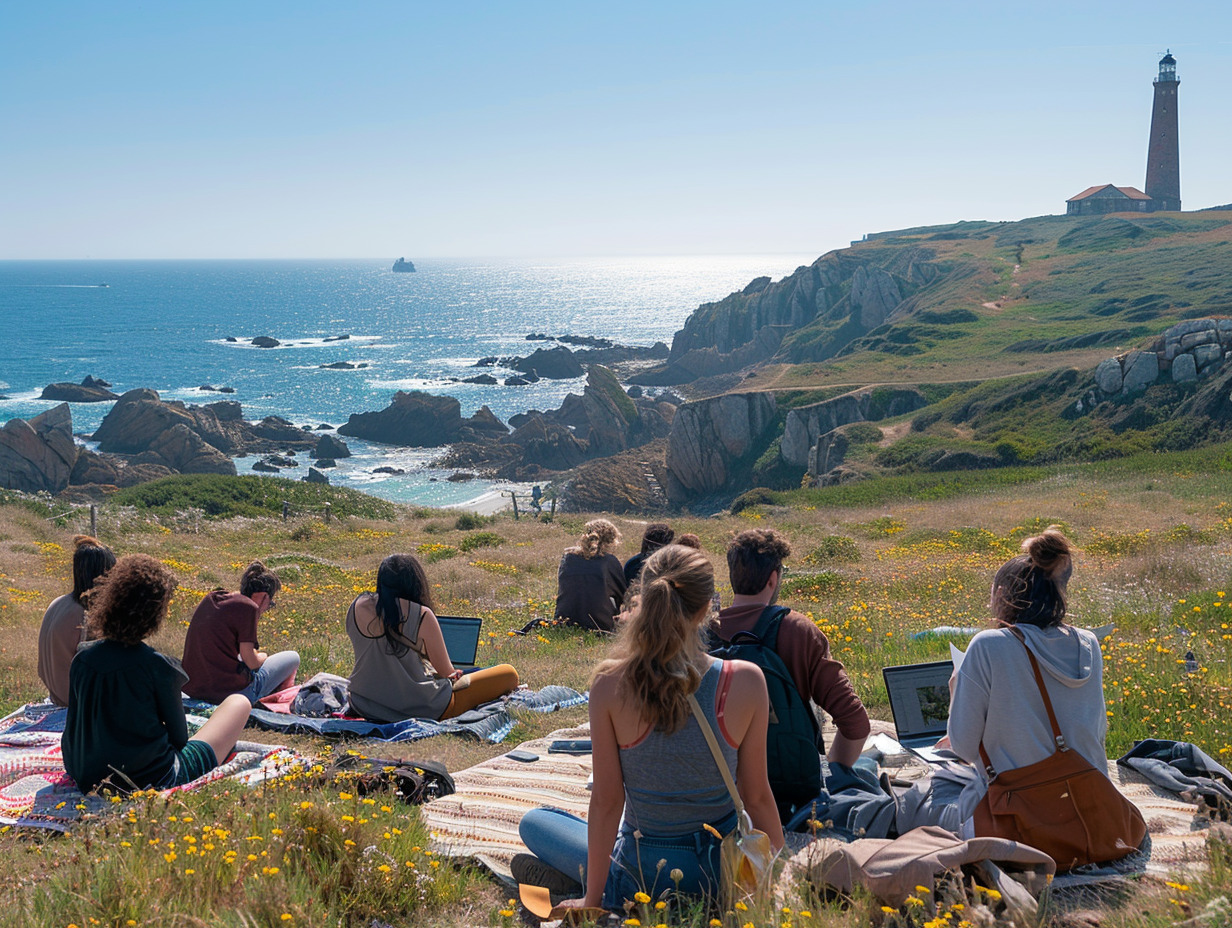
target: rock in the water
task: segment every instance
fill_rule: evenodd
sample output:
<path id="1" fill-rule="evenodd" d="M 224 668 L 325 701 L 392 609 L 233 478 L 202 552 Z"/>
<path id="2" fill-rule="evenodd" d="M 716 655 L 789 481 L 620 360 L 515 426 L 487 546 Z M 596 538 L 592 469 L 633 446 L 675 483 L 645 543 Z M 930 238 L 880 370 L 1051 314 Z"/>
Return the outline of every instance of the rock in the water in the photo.
<path id="1" fill-rule="evenodd" d="M 389 407 L 382 411 L 352 414 L 346 423 L 338 429 L 338 434 L 386 444 L 416 447 L 434 447 L 447 444 L 455 439 L 464 422 L 460 414 L 460 403 L 455 397 L 431 395 L 420 391 L 406 392 L 400 391 L 395 394 Z"/>
<path id="2" fill-rule="evenodd" d="M 0 487 L 27 492 L 41 492 L 59 493 L 67 487 L 78 455 L 78 448 L 73 440 L 71 413 L 68 406 L 62 403 L 29 420 L 16 419 L 8 420 L 0 430 Z"/>
<path id="3" fill-rule="evenodd" d="M 133 389 L 122 395 L 92 436 L 103 452 L 138 454 L 148 449 L 161 434 L 177 424 L 192 426 L 194 421 L 190 413 L 181 406 L 162 402 L 157 392 L 147 389 Z"/>
<path id="4" fill-rule="evenodd" d="M 477 367 L 487 367 L 494 366 L 501 360 L 496 356 L 488 356 L 479 359 L 474 366 Z"/>
<path id="5" fill-rule="evenodd" d="M 236 475 L 236 468 L 230 458 L 204 440 L 185 424 L 179 423 L 162 433 L 151 445 L 149 450 L 160 457 L 168 467 L 185 474 L 213 474 Z"/>
<path id="6" fill-rule="evenodd" d="M 373 473 L 380 474 L 395 475 L 402 475 L 406 473 L 404 469 L 388 466 L 381 466 L 373 469 Z"/>
<path id="7" fill-rule="evenodd" d="M 315 466 L 320 469 L 336 468 L 337 464 L 335 460 L 331 458 L 321 458 L 315 462 Z"/>
<path id="8" fill-rule="evenodd" d="M 268 455 L 259 461 L 269 467 L 276 468 L 292 468 L 298 466 L 298 462 L 292 457 L 287 457 L 276 455 Z"/>
<path id="9" fill-rule="evenodd" d="M 333 342 L 337 341 L 348 340 L 351 338 L 350 334 L 341 334 L 343 335 L 328 336 L 323 339 L 324 342 Z"/>
<path id="10" fill-rule="evenodd" d="M 226 342 L 231 343 L 238 343 L 238 339 L 233 336 L 227 336 L 225 339 Z"/>
<path id="11" fill-rule="evenodd" d="M 212 412 L 220 422 L 238 422 L 242 421 L 242 407 L 240 403 L 236 401 L 218 401 L 213 403 L 207 404 L 204 408 Z"/>
<path id="12" fill-rule="evenodd" d="M 508 386 L 524 386 L 529 385 L 532 381 L 521 375 L 514 375 L 505 379 L 504 384 Z"/>
<path id="13" fill-rule="evenodd" d="M 408 261 L 404 258 L 400 257 L 395 262 L 392 268 L 393 271 L 401 273 L 406 272 L 415 272 L 416 270 L 412 262 Z"/>
<path id="14" fill-rule="evenodd" d="M 326 364 L 319 365 L 320 369 L 341 370 L 355 370 L 367 368 L 370 365 L 366 362 L 357 362 L 339 361 Z"/>
<path id="15" fill-rule="evenodd" d="M 259 460 L 253 463 L 252 469 L 257 472 L 272 473 L 278 473 L 280 468 L 267 463 L 263 460 Z"/>
<path id="16" fill-rule="evenodd" d="M 329 424 L 323 423 L 317 425 L 314 430 L 317 431 L 329 430 L 333 430 L 333 426 Z"/>
<path id="17" fill-rule="evenodd" d="M 91 376 L 87 376 L 80 385 L 66 382 L 50 384 L 43 389 L 40 399 L 64 402 L 79 402 L 84 403 L 114 401 L 120 397 L 102 385 L 103 381 L 98 381 Z"/>
<path id="18" fill-rule="evenodd" d="M 97 378 L 91 375 L 87 375 L 82 382 L 82 386 L 101 389 L 109 389 L 113 384 L 101 378 Z"/>
<path id="19" fill-rule="evenodd" d="M 446 479 L 450 482 L 467 482 L 476 479 L 477 475 L 473 473 L 460 471 L 452 474 Z"/>
<path id="20" fill-rule="evenodd" d="M 313 455 L 319 458 L 328 458 L 333 459 L 346 458 L 351 456 L 348 446 L 340 439 L 333 435 L 321 435 L 318 439 Z"/>
<path id="21" fill-rule="evenodd" d="M 515 359 L 511 365 L 515 370 L 525 373 L 534 372 L 539 378 L 556 379 L 573 379 L 581 376 L 585 372 L 571 350 L 563 346 L 558 346 L 548 350 L 538 349 L 526 358 Z"/>
<path id="22" fill-rule="evenodd" d="M 302 481 L 329 485 L 330 482 L 327 475 L 314 467 L 309 467 L 308 474 L 301 478 Z"/>
<path id="23" fill-rule="evenodd" d="M 266 335 L 256 337 L 251 340 L 251 344 L 260 348 L 273 348 L 277 347 L 282 343 L 278 340 L 268 335 Z"/>
<path id="24" fill-rule="evenodd" d="M 474 384 L 487 385 L 496 385 L 499 380 L 487 373 L 468 378 L 463 378 L 461 382 Z"/>

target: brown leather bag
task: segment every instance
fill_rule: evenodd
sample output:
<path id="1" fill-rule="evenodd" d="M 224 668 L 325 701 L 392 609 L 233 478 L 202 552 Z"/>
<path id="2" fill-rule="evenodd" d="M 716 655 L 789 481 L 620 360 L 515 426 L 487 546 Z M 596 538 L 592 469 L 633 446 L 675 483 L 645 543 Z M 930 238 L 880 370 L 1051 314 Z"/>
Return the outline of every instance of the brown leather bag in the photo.
<path id="1" fill-rule="evenodd" d="M 1140 811 L 1119 792 L 1105 773 L 1096 769 L 1077 751 L 1069 749 L 1062 735 L 1035 656 L 1031 653 L 1019 628 L 1010 628 L 1027 652 L 1058 749 L 1050 756 L 1031 765 L 1002 772 L 995 772 L 981 741 L 979 752 L 989 777 L 988 791 L 974 810 L 975 835 L 1009 838 L 1047 853 L 1056 862 L 1058 873 L 1086 864 L 1121 859 L 1137 849 L 1148 830 Z"/>

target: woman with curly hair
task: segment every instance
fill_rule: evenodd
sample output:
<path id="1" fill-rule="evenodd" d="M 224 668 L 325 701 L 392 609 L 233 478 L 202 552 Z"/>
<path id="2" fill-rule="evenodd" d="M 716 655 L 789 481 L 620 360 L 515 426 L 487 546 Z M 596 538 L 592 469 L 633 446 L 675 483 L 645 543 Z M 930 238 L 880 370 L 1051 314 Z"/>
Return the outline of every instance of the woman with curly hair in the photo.
<path id="1" fill-rule="evenodd" d="M 143 643 L 160 628 L 176 585 L 175 579 L 158 561 L 146 554 L 123 556 L 97 584 L 91 597 L 87 628 L 98 639 L 80 650 L 70 666 L 68 711 L 62 742 L 65 769 L 84 793 L 106 782 L 120 790 L 169 788 L 191 782 L 216 767 L 230 753 L 249 716 L 250 706 L 245 696 L 233 695 L 224 700 L 193 738 L 189 739 L 180 690 L 188 678 L 178 662 Z"/>
<path id="2" fill-rule="evenodd" d="M 596 519 L 587 523 L 577 546 L 567 549 L 560 562 L 558 573 L 558 591 L 554 618 L 586 629 L 611 632 L 615 624 L 615 618 L 627 587 L 623 565 L 611 552 L 619 543 L 621 535 L 615 525 L 605 519 Z"/>
<path id="3" fill-rule="evenodd" d="M 709 614 L 714 586 L 713 566 L 701 551 L 671 544 L 654 553 L 643 567 L 639 605 L 621 627 L 611 656 L 597 667 L 592 681 L 589 706 L 594 778 L 587 822 L 556 809 L 534 809 L 521 820 L 520 835 L 534 855 L 514 858 L 515 878 L 563 893 L 582 893 L 564 906 L 619 908 L 641 891 L 655 898 L 667 893 L 715 897 L 720 890 L 719 837 L 737 827 L 735 806 L 690 700 L 694 699 L 718 743 L 740 797 L 755 826 L 768 834 L 775 851 L 784 847 L 783 833 L 768 779 L 766 745 L 770 706 L 763 671 L 750 662 L 717 660 L 705 653 L 700 628 Z"/>

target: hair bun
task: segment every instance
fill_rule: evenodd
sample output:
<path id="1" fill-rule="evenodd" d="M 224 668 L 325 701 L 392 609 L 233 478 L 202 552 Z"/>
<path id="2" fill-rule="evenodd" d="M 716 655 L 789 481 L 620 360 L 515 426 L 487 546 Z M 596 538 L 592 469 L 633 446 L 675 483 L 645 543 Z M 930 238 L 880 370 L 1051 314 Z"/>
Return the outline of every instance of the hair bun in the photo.
<path id="1" fill-rule="evenodd" d="M 1022 549 L 1032 563 L 1050 577 L 1055 577 L 1069 568 L 1072 562 L 1072 545 L 1059 526 L 1051 525 L 1041 534 L 1027 538 L 1022 542 Z"/>

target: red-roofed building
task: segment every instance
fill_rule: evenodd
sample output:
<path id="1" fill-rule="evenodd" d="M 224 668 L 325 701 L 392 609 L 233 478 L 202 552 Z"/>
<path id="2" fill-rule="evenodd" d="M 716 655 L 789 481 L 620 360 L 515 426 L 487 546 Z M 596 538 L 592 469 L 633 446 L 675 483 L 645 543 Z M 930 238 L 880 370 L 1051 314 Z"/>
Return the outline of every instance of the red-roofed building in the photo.
<path id="1" fill-rule="evenodd" d="M 1143 212 L 1152 211 L 1151 197 L 1134 187 L 1120 187 L 1110 184 L 1092 186 L 1067 200 L 1067 215 L 1094 215 L 1118 212 Z"/>

